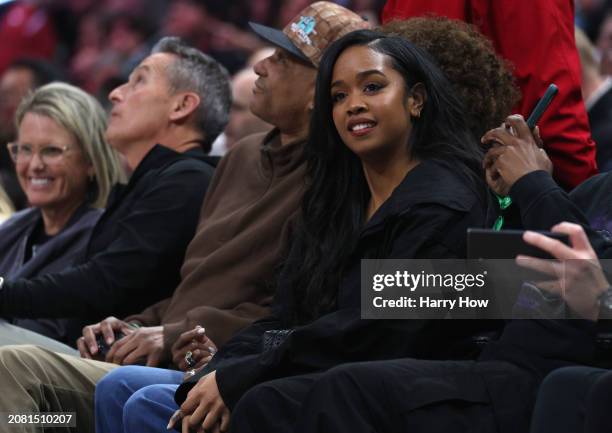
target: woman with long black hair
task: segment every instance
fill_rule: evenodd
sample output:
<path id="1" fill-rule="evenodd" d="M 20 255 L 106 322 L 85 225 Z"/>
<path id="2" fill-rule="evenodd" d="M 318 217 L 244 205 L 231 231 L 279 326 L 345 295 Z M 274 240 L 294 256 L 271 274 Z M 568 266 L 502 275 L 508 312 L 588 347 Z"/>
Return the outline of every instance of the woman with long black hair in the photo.
<path id="1" fill-rule="evenodd" d="M 227 429 L 231 409 L 233 431 L 288 431 L 297 414 L 303 396 L 323 371 L 345 362 L 407 357 L 444 360 L 470 357 L 462 342 L 483 329 L 481 322 L 364 320 L 360 319 L 360 265 L 363 258 L 464 258 L 466 228 L 485 226 L 487 200 L 478 142 L 464 121 L 463 108 L 443 74 L 426 54 L 403 39 L 369 31 L 358 31 L 343 37 L 327 50 L 320 65 L 307 152 L 308 184 L 292 248 L 279 279 L 274 315 L 256 323 L 237 335 L 219 351 L 205 369 L 179 387 L 175 399 L 181 405 L 184 426 Z"/>

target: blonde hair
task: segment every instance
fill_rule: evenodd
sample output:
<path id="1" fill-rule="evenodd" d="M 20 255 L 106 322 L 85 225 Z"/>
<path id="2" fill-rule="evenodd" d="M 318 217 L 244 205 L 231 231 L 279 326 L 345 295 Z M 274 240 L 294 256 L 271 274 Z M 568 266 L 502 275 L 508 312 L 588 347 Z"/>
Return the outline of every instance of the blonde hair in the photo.
<path id="1" fill-rule="evenodd" d="M 14 211 L 12 204 L 8 196 L 0 184 L 0 223 L 9 218 Z"/>
<path id="2" fill-rule="evenodd" d="M 96 99 L 77 87 L 65 83 L 56 82 L 40 87 L 28 95 L 22 100 L 16 112 L 15 123 L 18 129 L 26 113 L 33 113 L 46 116 L 52 119 L 72 134 L 76 139 L 87 161 L 92 164 L 95 176 L 88 192 L 91 196 L 91 205 L 95 207 L 105 207 L 108 196 L 113 185 L 118 182 L 123 182 L 125 178 L 118 155 L 105 141 L 106 115 L 103 109 Z"/>

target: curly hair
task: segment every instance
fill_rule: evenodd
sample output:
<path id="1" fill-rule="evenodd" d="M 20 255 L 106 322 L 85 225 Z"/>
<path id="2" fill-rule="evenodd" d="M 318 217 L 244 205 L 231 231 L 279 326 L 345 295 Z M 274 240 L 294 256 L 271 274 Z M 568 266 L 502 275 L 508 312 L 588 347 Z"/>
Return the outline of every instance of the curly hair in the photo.
<path id="1" fill-rule="evenodd" d="M 520 99 L 521 95 L 514 81 L 511 64 L 497 55 L 491 42 L 473 26 L 464 22 L 436 16 L 423 17 L 392 21 L 379 28 L 382 32 L 399 36 L 407 39 L 430 54 L 447 77 L 469 114 L 468 125 L 476 137 L 480 137 L 487 131 L 500 125 L 511 112 L 512 108 Z"/>

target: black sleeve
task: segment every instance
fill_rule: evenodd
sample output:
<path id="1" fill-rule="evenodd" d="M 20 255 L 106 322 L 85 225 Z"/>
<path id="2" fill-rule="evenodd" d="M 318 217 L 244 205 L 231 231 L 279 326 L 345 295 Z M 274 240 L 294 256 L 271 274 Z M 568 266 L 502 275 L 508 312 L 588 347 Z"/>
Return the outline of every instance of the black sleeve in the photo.
<path id="1" fill-rule="evenodd" d="M 545 171 L 539 170 L 528 174 L 519 179 L 512 187 L 509 193 L 514 203 L 519 207 L 524 227 L 534 230 L 550 230 L 553 225 L 566 221 L 588 226 L 587 218 L 570 199 L 567 193 L 557 185 L 550 175 Z"/>
<path id="2" fill-rule="evenodd" d="M 559 187 L 548 173 L 540 170 L 528 174 L 519 179 L 512 187 L 509 194 L 520 210 L 522 225 L 525 229 L 549 231 L 553 226 L 562 222 L 570 222 L 582 225 L 595 251 L 600 252 L 606 248 L 607 244 L 600 234 L 591 228 L 586 217 L 565 191 Z"/>
<path id="3" fill-rule="evenodd" d="M 123 316 L 138 310 L 152 303 L 151 286 L 157 286 L 171 264 L 178 263 L 174 271 L 177 275 L 184 251 L 195 230 L 202 200 L 210 179 L 210 171 L 201 162 L 196 165 L 188 164 L 179 173 L 176 167 L 162 171 L 153 186 L 143 193 L 127 215 L 114 222 L 119 228 L 116 237 L 104 251 L 97 252 L 85 263 L 54 274 L 49 274 L 28 280 L 23 279 L 5 283 L 0 293 L 0 313 L 6 316 L 35 318 L 72 316 L 89 318 L 113 315 Z"/>
<path id="4" fill-rule="evenodd" d="M 354 295 L 353 306 L 330 313 L 306 325 L 295 328 L 279 346 L 257 353 L 226 359 L 180 386 L 174 399 L 180 405 L 197 380 L 210 371 L 215 370 L 218 387 L 225 404 L 231 409 L 246 391 L 258 383 L 277 378 L 327 369 L 344 362 L 396 358 L 418 353 L 431 321 L 415 320 L 361 320 L 359 285 L 358 280 L 352 288 Z M 456 254 L 446 247 L 448 231 L 464 219 L 465 213 L 432 204 L 413 209 L 407 219 L 401 222 L 401 231 L 395 236 L 389 258 L 455 258 Z M 465 239 L 466 224 L 458 230 Z"/>

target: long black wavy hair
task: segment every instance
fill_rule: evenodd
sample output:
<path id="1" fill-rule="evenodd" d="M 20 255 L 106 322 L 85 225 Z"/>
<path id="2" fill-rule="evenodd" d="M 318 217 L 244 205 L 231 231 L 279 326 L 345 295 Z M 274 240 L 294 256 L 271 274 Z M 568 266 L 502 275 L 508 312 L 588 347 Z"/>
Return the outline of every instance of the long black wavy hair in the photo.
<path id="1" fill-rule="evenodd" d="M 342 271 L 355 247 L 366 218 L 366 209 L 370 196 L 360 160 L 342 141 L 335 127 L 332 116 L 331 80 L 334 66 L 341 53 L 351 46 L 364 45 L 389 57 L 392 67 L 405 78 L 406 98 L 415 84 L 422 83 L 426 92 L 426 100 L 419 118 L 412 118 L 412 133 L 406 146 L 411 157 L 419 160 L 434 159 L 446 161 L 472 183 L 475 192 L 484 200 L 485 190 L 481 167 L 482 155 L 478 141 L 472 134 L 465 119 L 462 103 L 455 95 L 449 82 L 427 54 L 404 39 L 368 30 L 361 30 L 348 34 L 331 45 L 325 53 L 320 64 L 317 78 L 314 107 L 305 154 L 307 165 L 307 183 L 302 205 L 301 220 L 294 239 L 293 251 L 299 251 L 298 257 L 288 257 L 283 273 L 290 288 L 293 307 L 288 320 L 294 325 L 307 323 L 335 309 Z"/>

